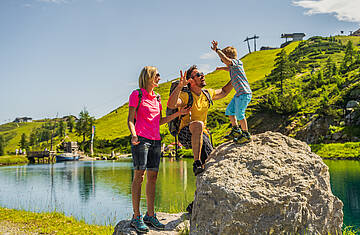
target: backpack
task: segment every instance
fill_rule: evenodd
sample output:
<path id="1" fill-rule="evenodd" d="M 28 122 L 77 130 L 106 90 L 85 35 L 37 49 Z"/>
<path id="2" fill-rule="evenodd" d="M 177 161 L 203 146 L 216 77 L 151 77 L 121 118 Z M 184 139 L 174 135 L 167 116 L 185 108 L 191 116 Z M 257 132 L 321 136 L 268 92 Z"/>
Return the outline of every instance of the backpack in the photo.
<path id="1" fill-rule="evenodd" d="M 141 103 L 143 94 L 141 89 L 137 89 L 138 93 L 138 99 L 139 97 L 137 108 L 136 106 L 136 110 L 134 122 L 135 125 L 137 114 L 137 112 Z M 159 94 L 154 91 L 153 91 L 156 96 L 156 97 L 159 103 L 160 101 L 161 103 L 161 99 Z"/>
<path id="2" fill-rule="evenodd" d="M 169 122 L 168 123 L 169 130 L 171 134 L 176 138 L 180 130 L 179 129 L 181 121 L 181 119 L 186 115 L 182 115 L 178 117 L 177 117 Z M 181 91 L 186 92 L 188 95 L 188 102 L 186 106 L 186 108 L 191 107 L 193 104 L 193 97 L 191 92 L 188 86 L 184 86 Z M 210 107 L 213 103 L 209 91 L 206 89 L 202 89 L 202 91 L 208 100 L 209 106 Z M 169 95 L 170 96 L 175 88 L 179 85 L 179 80 L 175 80 L 171 84 Z M 166 116 L 168 116 L 178 112 L 178 108 L 172 109 L 167 107 L 166 112 Z"/>

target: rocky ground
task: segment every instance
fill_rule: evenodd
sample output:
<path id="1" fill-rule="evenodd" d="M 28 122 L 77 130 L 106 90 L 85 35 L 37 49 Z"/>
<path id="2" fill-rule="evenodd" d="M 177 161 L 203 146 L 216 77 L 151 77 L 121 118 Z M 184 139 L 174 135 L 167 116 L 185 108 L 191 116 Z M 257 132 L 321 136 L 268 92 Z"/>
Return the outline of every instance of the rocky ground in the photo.
<path id="1" fill-rule="evenodd" d="M 161 223 L 165 224 L 165 230 L 162 231 L 149 227 L 150 231 L 146 234 L 149 235 L 177 235 L 182 231 L 184 231 L 189 228 L 189 222 L 185 213 L 172 214 L 164 213 L 159 212 L 158 214 L 157 212 L 157 217 Z M 137 233 L 130 225 L 130 220 L 121 220 L 116 226 L 113 235 L 136 235 Z"/>

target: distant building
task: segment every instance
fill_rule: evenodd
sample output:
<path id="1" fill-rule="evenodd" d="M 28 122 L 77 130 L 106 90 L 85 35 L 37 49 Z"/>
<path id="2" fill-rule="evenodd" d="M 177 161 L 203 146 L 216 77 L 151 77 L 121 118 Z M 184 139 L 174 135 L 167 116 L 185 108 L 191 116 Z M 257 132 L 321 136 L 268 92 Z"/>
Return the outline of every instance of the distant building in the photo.
<path id="1" fill-rule="evenodd" d="M 285 38 L 286 40 L 286 42 L 281 45 L 281 48 L 285 47 L 287 45 L 292 42 L 298 41 L 302 41 L 305 36 L 305 33 L 293 33 L 291 34 L 281 34 L 281 38 Z M 293 39 L 292 41 L 288 41 L 288 38 L 292 38 Z"/>
<path id="2" fill-rule="evenodd" d="M 356 30 L 358 31 L 353 32 L 350 36 L 360 36 L 360 29 Z"/>
<path id="3" fill-rule="evenodd" d="M 65 152 L 70 153 L 76 153 L 79 149 L 77 143 L 78 142 L 64 142 L 64 146 Z"/>
<path id="4" fill-rule="evenodd" d="M 26 117 L 18 117 L 12 122 L 19 123 L 28 122 L 32 122 L 32 118 Z"/>

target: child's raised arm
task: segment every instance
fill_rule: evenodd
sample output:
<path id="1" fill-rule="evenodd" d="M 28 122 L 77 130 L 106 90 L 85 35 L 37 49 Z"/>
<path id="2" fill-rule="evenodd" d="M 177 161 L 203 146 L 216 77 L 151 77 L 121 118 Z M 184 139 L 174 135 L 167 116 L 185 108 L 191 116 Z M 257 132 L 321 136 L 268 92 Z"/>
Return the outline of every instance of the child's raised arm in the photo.
<path id="1" fill-rule="evenodd" d="M 211 49 L 215 51 L 219 56 L 222 62 L 228 66 L 231 66 L 232 64 L 231 58 L 230 60 L 218 47 L 218 42 L 214 40 L 212 41 L 212 45 Z"/>

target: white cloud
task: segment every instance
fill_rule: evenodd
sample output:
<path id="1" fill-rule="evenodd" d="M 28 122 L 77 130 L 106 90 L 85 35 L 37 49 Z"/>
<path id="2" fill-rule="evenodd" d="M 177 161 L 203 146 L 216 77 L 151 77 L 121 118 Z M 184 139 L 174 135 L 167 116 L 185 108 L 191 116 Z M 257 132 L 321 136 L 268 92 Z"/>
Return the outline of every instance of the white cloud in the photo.
<path id="1" fill-rule="evenodd" d="M 212 71 L 211 68 L 212 67 L 208 64 L 200 64 L 199 63 L 198 68 L 199 71 L 204 73 L 205 74 L 206 74 Z"/>
<path id="2" fill-rule="evenodd" d="M 318 1 L 312 0 L 297 0 L 292 2 L 297 6 L 300 6 L 304 8 L 309 9 L 305 13 L 310 15 L 315 14 L 335 14 L 335 16 L 338 20 L 343 21 L 356 22 L 360 23 L 360 0 L 316 0 Z"/>
<path id="3" fill-rule="evenodd" d="M 209 53 L 205 53 L 200 56 L 200 59 L 212 59 L 216 58 L 216 53 L 214 52 L 207 52 Z"/>

